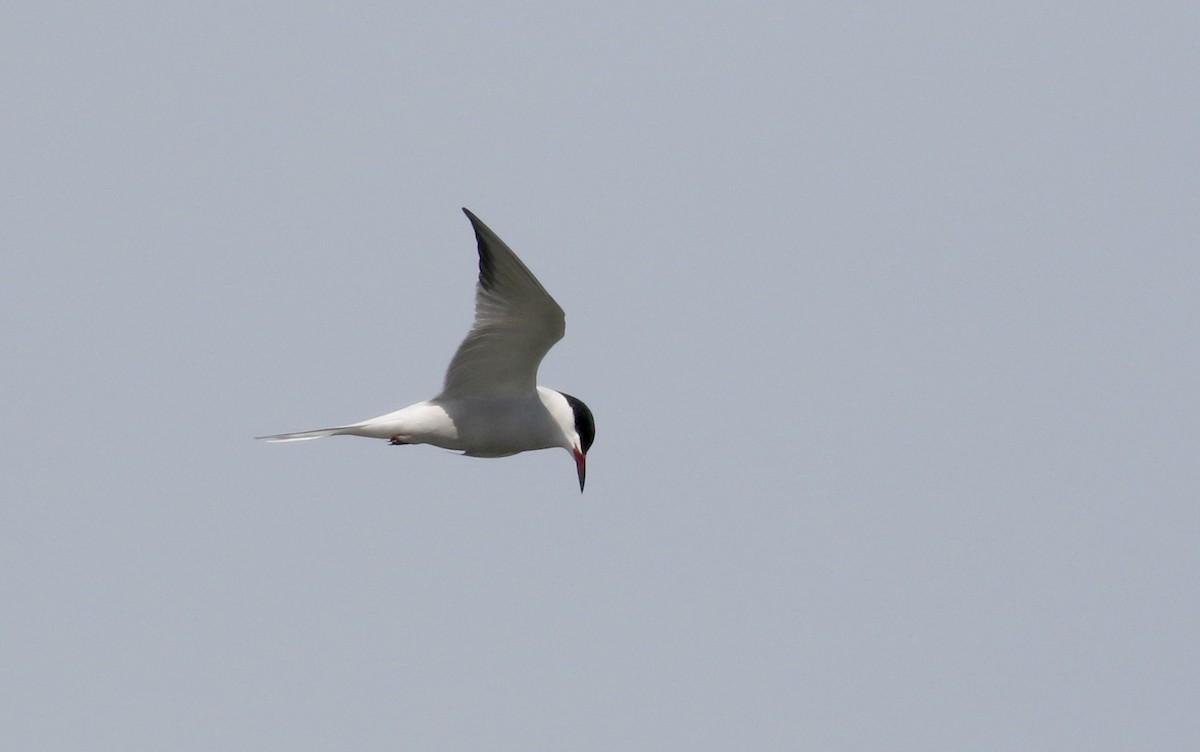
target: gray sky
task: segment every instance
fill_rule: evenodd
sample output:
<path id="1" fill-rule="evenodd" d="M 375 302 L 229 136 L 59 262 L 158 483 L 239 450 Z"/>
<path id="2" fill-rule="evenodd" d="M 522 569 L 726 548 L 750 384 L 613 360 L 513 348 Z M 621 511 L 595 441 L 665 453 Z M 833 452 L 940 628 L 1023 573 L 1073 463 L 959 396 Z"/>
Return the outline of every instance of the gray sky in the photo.
<path id="1" fill-rule="evenodd" d="M 1200 746 L 1200 461 L 1200 252 L 1198 13 L 1193 3 L 444 3 L 109 3 L 78 6 L 7 2 L 0 25 L 0 352 L 4 353 L 0 466 L 0 749 L 125 750 L 1192 750 Z M 267 446 L 249 437 L 361 419 L 431 396 L 470 320 L 476 257 L 465 205 L 514 247 L 568 312 L 568 335 L 545 360 L 539 381 L 585 399 L 599 424 L 582 498 L 565 451 L 488 461 L 352 438 Z"/>

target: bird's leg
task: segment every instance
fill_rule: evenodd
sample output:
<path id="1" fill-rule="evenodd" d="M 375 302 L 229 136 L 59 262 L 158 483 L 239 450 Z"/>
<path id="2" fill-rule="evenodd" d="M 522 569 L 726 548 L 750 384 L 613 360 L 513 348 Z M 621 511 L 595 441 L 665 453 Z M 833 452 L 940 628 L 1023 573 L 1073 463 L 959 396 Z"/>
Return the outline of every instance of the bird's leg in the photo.
<path id="1" fill-rule="evenodd" d="M 409 444 L 411 442 L 405 441 L 401 436 L 397 435 L 391 437 L 390 441 L 390 445 L 396 446 Z"/>

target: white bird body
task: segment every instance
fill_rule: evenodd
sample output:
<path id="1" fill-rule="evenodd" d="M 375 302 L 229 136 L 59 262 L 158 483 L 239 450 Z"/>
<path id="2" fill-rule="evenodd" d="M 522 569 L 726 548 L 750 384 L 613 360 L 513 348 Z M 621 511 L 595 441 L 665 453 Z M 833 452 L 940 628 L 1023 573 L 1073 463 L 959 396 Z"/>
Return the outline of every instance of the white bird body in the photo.
<path id="1" fill-rule="evenodd" d="M 561 447 L 573 453 L 582 492 L 585 476 L 585 456 L 594 438 L 594 420 L 589 408 L 576 398 L 536 384 L 537 369 L 545 353 L 565 334 L 565 313 L 506 244 L 470 212 L 464 209 L 477 234 L 480 273 L 477 286 L 475 323 L 447 368 L 442 392 L 435 398 L 353 424 L 317 430 L 258 437 L 273 442 L 301 441 L 335 435 L 348 435 L 389 440 L 394 445 L 427 444 L 477 457 L 502 457 L 532 450 Z"/>
<path id="2" fill-rule="evenodd" d="M 309 440 L 333 435 L 346 435 L 389 440 L 396 444 L 428 444 L 474 457 L 504 457 L 530 450 L 560 447 L 571 449 L 562 426 L 564 421 L 573 419 L 570 406 L 559 392 L 539 386 L 534 394 L 498 397 L 489 395 L 448 399 L 435 399 L 417 403 L 396 411 L 350 425 L 263 438 L 278 442 Z"/>

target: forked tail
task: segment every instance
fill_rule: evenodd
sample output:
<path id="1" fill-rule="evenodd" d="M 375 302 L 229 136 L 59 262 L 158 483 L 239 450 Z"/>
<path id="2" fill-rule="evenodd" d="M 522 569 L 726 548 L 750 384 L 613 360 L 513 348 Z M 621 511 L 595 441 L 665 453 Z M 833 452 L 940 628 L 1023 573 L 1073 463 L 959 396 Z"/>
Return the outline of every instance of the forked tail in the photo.
<path id="1" fill-rule="evenodd" d="M 352 426 L 343 426 L 330 428 L 265 436 L 255 437 L 257 439 L 269 442 L 282 442 L 301 441 L 308 440 L 345 433 Z"/>

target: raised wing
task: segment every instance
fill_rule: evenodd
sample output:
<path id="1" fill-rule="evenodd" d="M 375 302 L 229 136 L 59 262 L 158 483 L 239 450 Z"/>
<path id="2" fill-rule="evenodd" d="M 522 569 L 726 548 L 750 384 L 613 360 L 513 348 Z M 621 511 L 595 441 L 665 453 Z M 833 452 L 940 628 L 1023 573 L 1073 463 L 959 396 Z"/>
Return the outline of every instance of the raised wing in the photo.
<path id="1" fill-rule="evenodd" d="M 562 309 L 509 247 L 470 211 L 464 208 L 464 212 L 473 225 L 478 242 L 479 268 L 474 325 L 459 347 L 447 370 L 441 397 L 463 397 L 487 394 L 535 391 L 538 365 L 551 347 L 564 336 L 565 316 Z"/>

